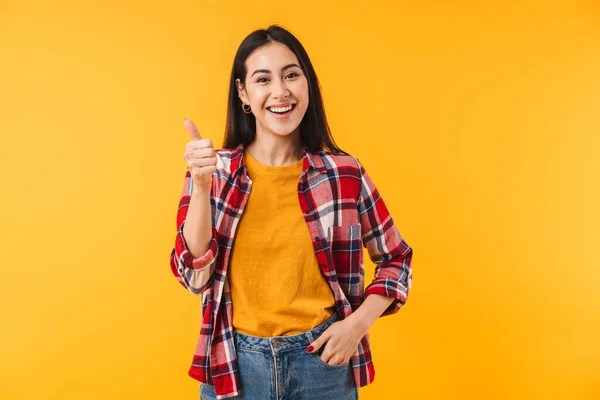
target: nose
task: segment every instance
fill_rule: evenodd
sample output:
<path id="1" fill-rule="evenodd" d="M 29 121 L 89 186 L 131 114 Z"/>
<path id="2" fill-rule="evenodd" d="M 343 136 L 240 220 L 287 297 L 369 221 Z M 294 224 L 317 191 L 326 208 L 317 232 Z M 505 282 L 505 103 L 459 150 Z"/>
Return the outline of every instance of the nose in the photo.
<path id="1" fill-rule="evenodd" d="M 274 89 L 274 92 L 275 98 L 280 99 L 286 98 L 289 94 L 289 91 L 286 85 L 285 81 L 278 81 Z"/>

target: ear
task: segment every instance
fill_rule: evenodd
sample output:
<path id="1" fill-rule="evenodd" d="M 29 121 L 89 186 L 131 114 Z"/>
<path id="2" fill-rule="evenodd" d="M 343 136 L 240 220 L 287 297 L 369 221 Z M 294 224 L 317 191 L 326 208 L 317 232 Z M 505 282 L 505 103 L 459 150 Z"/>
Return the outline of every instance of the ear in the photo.
<path id="1" fill-rule="evenodd" d="M 236 82 L 236 87 L 238 92 L 238 96 L 243 102 L 247 100 L 247 96 L 246 91 L 244 86 L 241 82 L 239 78 L 237 78 L 235 82 Z"/>

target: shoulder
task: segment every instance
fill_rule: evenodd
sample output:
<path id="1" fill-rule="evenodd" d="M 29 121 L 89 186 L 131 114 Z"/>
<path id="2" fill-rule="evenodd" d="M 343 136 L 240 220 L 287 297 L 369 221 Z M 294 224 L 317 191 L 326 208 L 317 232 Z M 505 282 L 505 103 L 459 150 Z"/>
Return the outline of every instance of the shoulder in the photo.
<path id="1" fill-rule="evenodd" d="M 348 173 L 359 175 L 361 166 L 359 160 L 354 156 L 350 155 L 338 154 L 334 154 L 330 152 L 326 151 L 321 151 L 312 154 L 317 154 L 321 159 L 324 165 L 327 169 L 336 170 L 342 170 Z"/>

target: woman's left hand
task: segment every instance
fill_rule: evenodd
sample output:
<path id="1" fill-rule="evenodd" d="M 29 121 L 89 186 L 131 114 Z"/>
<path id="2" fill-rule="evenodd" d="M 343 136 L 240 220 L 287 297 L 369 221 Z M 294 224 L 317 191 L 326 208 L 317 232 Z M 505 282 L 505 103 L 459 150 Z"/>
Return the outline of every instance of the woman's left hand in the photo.
<path id="1" fill-rule="evenodd" d="M 366 323 L 361 323 L 351 316 L 343 320 L 335 322 L 330 326 L 315 340 L 311 343 L 306 352 L 313 353 L 323 346 L 325 346 L 320 357 L 322 361 L 332 365 L 339 365 L 347 363 L 356 350 L 360 341 L 368 332 L 369 327 Z"/>

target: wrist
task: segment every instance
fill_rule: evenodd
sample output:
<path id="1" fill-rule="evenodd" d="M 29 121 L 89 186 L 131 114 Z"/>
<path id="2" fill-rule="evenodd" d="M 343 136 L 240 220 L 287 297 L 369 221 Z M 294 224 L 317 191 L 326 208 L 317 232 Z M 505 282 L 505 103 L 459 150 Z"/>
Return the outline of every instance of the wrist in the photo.
<path id="1" fill-rule="evenodd" d="M 211 189 L 211 185 L 209 184 L 207 185 L 194 185 L 192 189 L 192 196 L 205 196 L 209 194 L 210 194 Z"/>
<path id="2" fill-rule="evenodd" d="M 361 335 L 361 337 L 367 334 L 369 330 L 374 322 L 369 316 L 362 313 L 359 309 L 346 318 Z"/>

